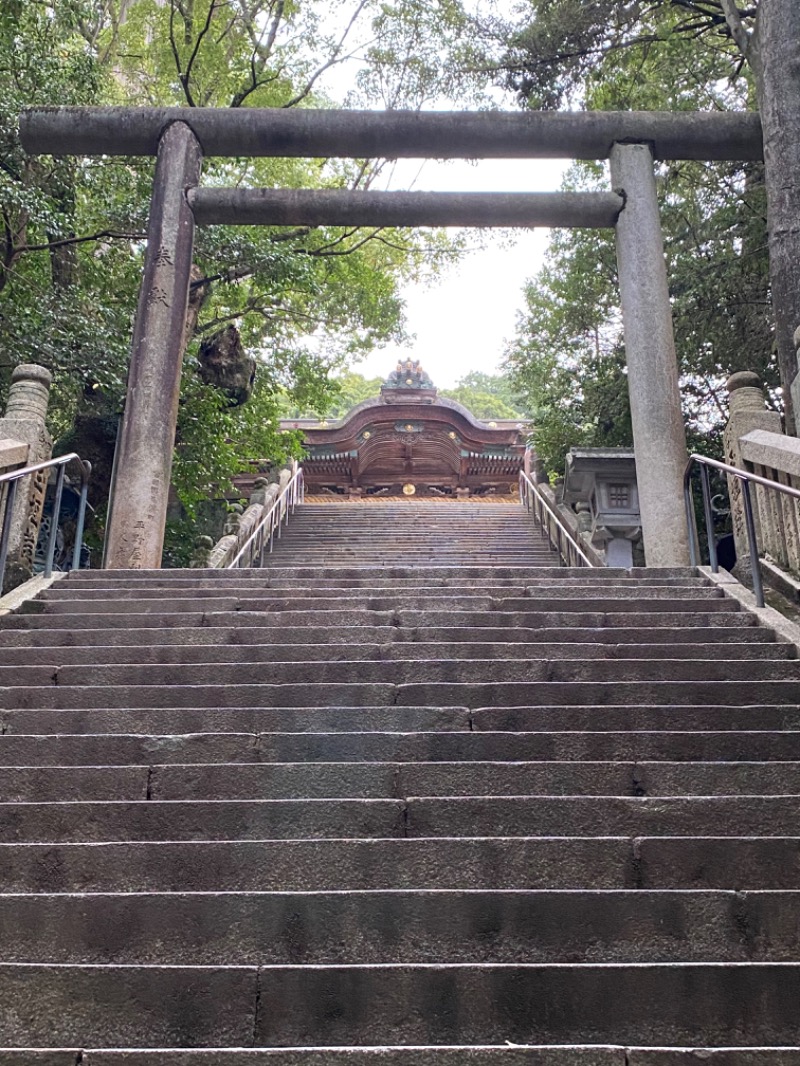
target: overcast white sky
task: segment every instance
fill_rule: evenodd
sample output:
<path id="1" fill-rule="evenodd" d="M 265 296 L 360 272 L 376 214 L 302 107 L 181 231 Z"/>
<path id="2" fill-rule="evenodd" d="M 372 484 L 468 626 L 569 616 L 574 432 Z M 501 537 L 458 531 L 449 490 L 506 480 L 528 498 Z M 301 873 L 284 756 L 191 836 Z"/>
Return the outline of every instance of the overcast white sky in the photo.
<path id="1" fill-rule="evenodd" d="M 539 269 L 548 240 L 548 230 L 503 232 L 502 239 L 489 236 L 484 248 L 467 255 L 435 284 L 407 284 L 403 291 L 407 310 L 407 332 L 417 337 L 409 347 L 392 346 L 377 350 L 355 368 L 369 377 L 389 375 L 398 358 L 418 358 L 437 386 L 449 387 L 470 370 L 495 371 L 502 357 L 505 340 L 513 336 L 517 313 L 523 306 L 522 287 Z M 390 182 L 376 184 L 375 188 L 412 189 L 420 191 L 527 192 L 558 191 L 566 166 L 565 161 L 522 160 L 440 161 L 401 160 L 395 164 Z M 333 99 L 344 99 L 353 85 L 358 59 L 330 69 L 320 83 Z M 475 13 L 490 11 L 511 15 L 516 0 L 465 0 L 465 7 Z M 489 93 L 503 109 L 519 110 L 510 94 L 487 88 Z M 458 105 L 442 98 L 434 106 L 442 111 Z M 338 26 L 341 16 L 332 4 L 332 18 Z"/>
<path id="2" fill-rule="evenodd" d="M 410 347 L 391 346 L 377 350 L 355 368 L 367 376 L 387 376 L 400 356 L 418 358 L 437 386 L 449 387 L 470 370 L 495 371 L 502 357 L 505 340 L 513 335 L 517 313 L 523 306 L 522 288 L 541 266 L 549 235 L 548 230 L 521 230 L 488 238 L 487 247 L 469 253 L 436 284 L 408 284 L 403 291 L 407 307 L 408 331 L 417 337 Z M 476 163 L 427 161 L 422 168 L 419 160 L 405 160 L 398 162 L 389 188 L 442 191 L 530 192 L 558 190 L 566 167 L 564 161 L 485 160 Z"/>

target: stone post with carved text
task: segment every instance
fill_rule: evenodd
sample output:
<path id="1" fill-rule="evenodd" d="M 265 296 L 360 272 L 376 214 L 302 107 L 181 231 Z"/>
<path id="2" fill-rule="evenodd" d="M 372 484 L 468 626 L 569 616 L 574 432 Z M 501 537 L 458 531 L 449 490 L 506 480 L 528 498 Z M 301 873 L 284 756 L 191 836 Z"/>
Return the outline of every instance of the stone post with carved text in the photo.
<path id="1" fill-rule="evenodd" d="M 0 437 L 11 438 L 26 443 L 29 447 L 26 465 L 32 465 L 50 460 L 52 454 L 52 440 L 45 423 L 52 377 L 50 371 L 36 364 L 21 364 L 13 370 L 5 415 L 0 421 Z M 41 471 L 22 480 L 18 488 L 11 524 L 9 543 L 9 559 L 6 578 L 6 590 L 15 587 L 32 576 L 37 542 L 43 511 L 49 471 Z"/>

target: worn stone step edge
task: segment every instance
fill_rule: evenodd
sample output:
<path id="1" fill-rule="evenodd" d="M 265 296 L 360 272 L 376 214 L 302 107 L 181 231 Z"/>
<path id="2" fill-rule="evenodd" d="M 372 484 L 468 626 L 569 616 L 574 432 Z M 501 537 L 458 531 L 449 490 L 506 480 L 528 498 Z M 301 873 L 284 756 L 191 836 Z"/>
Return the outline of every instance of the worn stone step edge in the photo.
<path id="1" fill-rule="evenodd" d="M 0 890 L 10 892 L 113 891 L 117 892 L 254 890 L 445 889 L 714 889 L 753 890 L 800 889 L 800 837 L 663 837 L 645 836 L 462 838 L 344 840 L 150 841 L 83 843 L 0 843 Z"/>
<path id="2" fill-rule="evenodd" d="M 122 708 L 0 710 L 0 736 L 123 735 L 158 736 L 195 735 L 266 737 L 276 732 L 294 736 L 352 734 L 390 734 L 399 727 L 394 706 L 373 707 L 366 704 L 358 707 L 244 707 Z M 604 706 L 599 712 L 590 705 L 481 707 L 473 710 L 455 705 L 446 708 L 421 706 L 403 707 L 404 734 L 518 734 L 535 733 L 588 734 L 664 732 L 666 726 L 676 734 L 713 733 L 719 739 L 732 734 L 753 734 L 753 725 L 759 725 L 758 735 L 800 731 L 800 705 L 717 706 L 713 705 L 629 705 Z"/>
<path id="3" fill-rule="evenodd" d="M 598 1039 L 623 1038 L 626 1043 L 763 1043 L 767 1037 L 777 1044 L 797 1043 L 800 1025 L 795 1005 L 800 994 L 800 965 L 788 963 L 574 964 L 519 964 L 302 967 L 165 967 L 0 965 L 0 995 L 8 1007 L 0 1022 L 4 1043 L 73 1043 L 80 1034 L 89 1043 L 183 1045 L 189 1033 L 198 1045 L 310 1046 L 325 1038 L 330 1045 L 373 1045 L 379 1041 L 444 1042 L 457 1033 L 463 1041 L 476 1043 Z M 450 1010 L 431 1015 L 430 1004 L 445 994 Z M 748 1010 L 732 1015 L 731 1003 L 748 1003 Z M 127 1013 L 118 1008 L 125 999 L 137 1008 Z M 187 1015 L 185 1004 L 189 996 L 194 1009 Z"/>
<path id="4" fill-rule="evenodd" d="M 663 797 L 486 796 L 480 797 L 409 797 L 404 799 L 194 800 L 25 802 L 0 804 L 0 834 L 6 842 L 35 843 L 170 840 L 320 839 L 449 838 L 474 835 L 490 838 L 545 836 L 607 837 L 616 835 L 686 837 L 756 835 L 767 838 L 789 835 L 800 822 L 800 796 Z"/>
<path id="5" fill-rule="evenodd" d="M 238 687 L 307 683 L 316 687 L 329 684 L 437 684 L 553 684 L 611 683 L 628 684 L 753 683 L 777 684 L 789 681 L 800 682 L 800 661 L 776 658 L 739 661 L 719 656 L 712 659 L 664 658 L 603 658 L 523 659 L 519 656 L 484 658 L 414 658 L 409 647 L 401 646 L 398 654 L 359 658 L 308 659 L 259 661 L 244 656 L 245 661 L 223 663 L 123 664 L 3 665 L 0 657 L 0 694 L 6 697 L 16 688 L 44 689 L 50 687 L 69 690 L 85 687 L 162 687 L 172 690 L 226 685 Z"/>
<path id="6" fill-rule="evenodd" d="M 604 594 L 621 599 L 644 597 L 655 599 L 688 598 L 700 600 L 722 598 L 722 590 L 699 582 L 695 585 L 606 582 L 602 583 L 561 585 L 555 582 L 539 585 L 527 580 L 523 583 L 505 584 L 434 584 L 419 582 L 412 585 L 401 585 L 390 579 L 384 584 L 356 586 L 343 584 L 339 586 L 310 583 L 305 587 L 297 583 L 248 583 L 243 589 L 242 584 L 173 584 L 154 587 L 128 586 L 105 586 L 98 588 L 76 588 L 60 585 L 39 594 L 36 602 L 105 602 L 175 598 L 178 594 L 203 600 L 226 599 L 262 595 L 268 599 L 292 598 L 303 599 L 340 599 L 347 602 L 387 596 L 445 598 L 457 597 L 464 600 L 538 598 L 542 595 L 556 595 L 564 599 L 584 597 L 601 589 Z"/>
<path id="7" fill-rule="evenodd" d="M 642 1048 L 587 1045 L 541 1045 L 515 1046 L 507 1044 L 496 1046 L 417 1046 L 361 1048 L 241 1049 L 120 1050 L 84 1049 L 50 1050 L 0 1049 L 0 1066 L 230 1066 L 385 1066 L 522 1066 L 800 1066 L 800 1048 Z"/>
<path id="8" fill-rule="evenodd" d="M 299 964 L 320 965 L 438 962 L 741 962 L 797 961 L 800 892 L 769 892 L 613 890 L 471 890 L 465 891 L 393 890 L 329 892 L 203 892 L 0 894 L 0 922 L 5 926 L 3 961 L 58 964 L 259 965 Z"/>
<path id="9" fill-rule="evenodd" d="M 428 797 L 525 796 L 630 796 L 667 797 L 799 795 L 800 791 L 800 757 L 794 762 L 661 762 L 652 760 L 513 762 L 486 761 L 450 762 L 218 762 L 81 765 L 5 765 L 0 780 L 0 802 L 49 802 L 79 800 L 286 799 L 391 799 L 415 795 Z"/>
<path id="10" fill-rule="evenodd" d="M 203 611 L 207 613 L 238 612 L 264 613 L 289 612 L 321 615 L 325 612 L 355 612 L 408 611 L 476 613 L 484 612 L 528 614 L 614 612 L 645 615 L 656 612 L 733 613 L 741 608 L 737 602 L 719 594 L 719 590 L 708 590 L 713 594 L 705 598 L 695 595 L 639 598 L 616 595 L 597 597 L 493 597 L 486 595 L 465 596 L 403 593 L 358 597 L 309 597 L 287 595 L 213 597 L 205 600 L 175 596 L 150 599 L 86 599 L 34 600 L 26 602 L 15 616 L 24 619 L 30 616 L 100 616 L 117 614 L 126 617 L 143 613 L 168 614 Z"/>
<path id="11" fill-rule="evenodd" d="M 179 587 L 189 584 L 213 588 L 219 585 L 239 586 L 285 584 L 296 581 L 306 585 L 351 584 L 382 585 L 396 581 L 402 585 L 435 585 L 441 582 L 456 586 L 493 582 L 516 585 L 601 587 L 611 584 L 634 587 L 639 584 L 660 586 L 710 587 L 714 583 L 704 570 L 621 570 L 610 568 L 591 570 L 549 566 L 460 565 L 456 566 L 395 564 L 382 566 L 350 564 L 343 566 L 324 567 L 296 561 L 285 565 L 227 569 L 188 569 L 149 571 L 91 570 L 74 571 L 64 576 L 65 586 L 75 592 L 112 587 L 129 589 Z"/>
<path id="12" fill-rule="evenodd" d="M 215 708 L 249 706 L 272 707 L 307 707 L 406 706 L 514 707 L 539 703 L 596 706 L 652 703 L 657 704 L 693 705 L 703 703 L 732 706 L 767 704 L 797 705 L 797 682 L 793 680 L 729 681 L 672 681 L 666 679 L 634 681 L 528 681 L 460 682 L 447 680 L 410 683 L 288 682 L 284 684 L 150 685 L 69 685 L 25 686 L 0 688 L 0 710 L 31 709 L 89 709 L 93 707 L 131 709 L 160 706 L 172 708 L 210 706 Z"/>
<path id="13" fill-rule="evenodd" d="M 475 659 L 512 662 L 589 661 L 730 661 L 734 663 L 792 661 L 797 658 L 797 649 L 792 645 L 775 642 L 746 642 L 620 644 L 579 642 L 561 643 L 531 643 L 433 642 L 391 640 L 391 630 L 386 641 L 367 643 L 368 634 L 358 634 L 352 642 L 287 644 L 282 633 L 280 643 L 216 644 L 144 644 L 133 646 L 57 646 L 0 648 L 0 669 L 41 667 L 148 666 L 201 667 L 299 662 L 372 661 L 396 661 L 414 658 L 425 660 Z"/>
<path id="14" fill-rule="evenodd" d="M 703 628 L 719 625 L 726 628 L 750 628 L 758 625 L 755 617 L 727 600 L 704 603 L 703 610 L 634 612 L 610 609 L 559 611 L 544 610 L 506 611 L 442 611 L 402 608 L 380 611 L 365 610 L 193 611 L 135 613 L 135 626 L 131 621 L 132 615 L 124 613 L 34 614 L 10 614 L 0 617 L 0 630 L 69 629 L 80 630 L 153 628 L 160 629 L 199 627 L 217 629 L 221 627 L 293 628 L 298 627 L 334 628 L 342 626 L 373 626 L 390 625 L 405 629 L 457 626 L 528 628 L 628 628 L 641 626 L 646 629 Z M 712 611 L 708 609 L 710 603 L 718 606 Z"/>
<path id="15" fill-rule="evenodd" d="M 20 649 L 94 648 L 156 646 L 229 646 L 236 649 L 274 643 L 277 638 L 287 645 L 333 642 L 347 644 L 373 640 L 377 643 L 418 643 L 508 640 L 512 643 L 574 644 L 579 643 L 649 647 L 693 646 L 747 643 L 778 644 L 774 631 L 756 624 L 753 617 L 743 613 L 735 616 L 736 624 L 713 627 L 609 627 L 521 628 L 510 630 L 501 627 L 452 625 L 436 627 L 377 624 L 360 626 L 346 625 L 336 627 L 300 625 L 288 628 L 276 635 L 274 626 L 259 624 L 247 627 L 203 625 L 162 628 L 151 626 L 132 628 L 56 628 L 47 626 L 32 628 L 4 628 L 1 650 Z M 795 645 L 785 644 L 791 651 Z"/>

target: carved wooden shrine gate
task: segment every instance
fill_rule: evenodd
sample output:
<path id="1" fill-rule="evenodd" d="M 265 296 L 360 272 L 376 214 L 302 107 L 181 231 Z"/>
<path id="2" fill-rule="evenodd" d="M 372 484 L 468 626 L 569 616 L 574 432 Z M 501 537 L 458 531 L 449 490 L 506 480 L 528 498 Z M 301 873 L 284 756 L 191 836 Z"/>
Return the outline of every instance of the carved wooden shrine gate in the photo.
<path id="1" fill-rule="evenodd" d="M 529 227 L 615 227 L 633 429 L 645 551 L 649 566 L 687 565 L 688 545 L 683 515 L 682 483 L 686 451 L 666 268 L 657 199 L 653 160 L 757 160 L 764 157 L 760 116 L 750 113 L 531 112 L 527 113 L 376 112 L 266 109 L 28 108 L 21 116 L 22 145 L 32 154 L 157 156 L 143 281 L 134 330 L 126 405 L 118 447 L 107 536 L 107 568 L 156 568 L 160 566 L 174 439 L 195 224 Z M 612 191 L 605 193 L 471 194 L 201 188 L 202 156 L 446 158 L 558 158 L 611 161 Z"/>

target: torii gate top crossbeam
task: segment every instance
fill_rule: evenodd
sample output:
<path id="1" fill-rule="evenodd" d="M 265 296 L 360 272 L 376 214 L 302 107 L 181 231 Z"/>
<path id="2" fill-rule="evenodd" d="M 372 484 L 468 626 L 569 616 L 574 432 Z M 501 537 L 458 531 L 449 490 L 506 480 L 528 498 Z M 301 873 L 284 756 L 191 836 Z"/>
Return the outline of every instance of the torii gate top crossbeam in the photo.
<path id="1" fill-rule="evenodd" d="M 453 112 L 353 111 L 304 109 L 256 109 L 81 107 L 32 107 L 21 113 L 20 126 L 23 147 L 32 154 L 75 155 L 156 155 L 161 134 L 172 122 L 185 122 L 195 134 L 205 156 L 257 157 L 424 158 L 559 158 L 589 160 L 608 158 L 614 143 L 649 143 L 657 159 L 746 161 L 763 159 L 763 137 L 759 114 L 743 112 Z"/>

